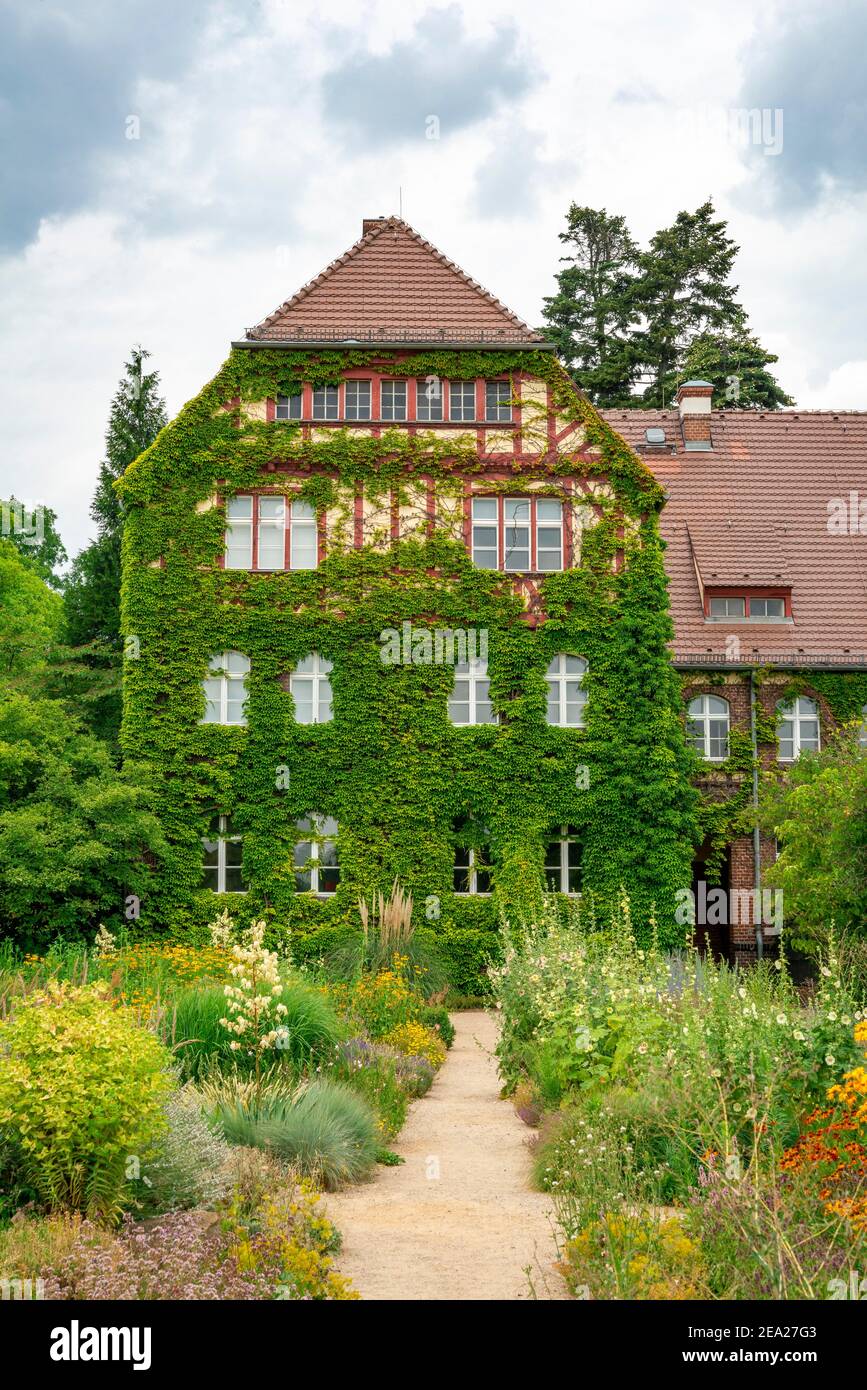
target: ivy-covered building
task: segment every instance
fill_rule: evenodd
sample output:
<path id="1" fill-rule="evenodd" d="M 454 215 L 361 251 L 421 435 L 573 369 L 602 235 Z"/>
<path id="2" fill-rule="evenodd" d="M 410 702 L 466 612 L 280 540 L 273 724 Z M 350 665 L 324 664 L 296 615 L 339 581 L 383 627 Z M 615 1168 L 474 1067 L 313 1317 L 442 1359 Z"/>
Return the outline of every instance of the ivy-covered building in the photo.
<path id="1" fill-rule="evenodd" d="M 754 747 L 766 758 L 777 733 L 776 702 L 796 702 L 780 729 L 793 748 L 810 745 L 810 699 L 825 719 L 853 717 L 867 699 L 863 675 L 841 681 L 842 661 L 827 671 L 766 661 L 765 638 L 801 644 L 799 584 L 783 542 L 754 537 L 761 565 L 746 573 L 718 497 L 709 509 L 682 484 L 693 476 L 711 480 L 723 438 L 728 466 L 762 424 L 719 424 L 703 383 L 687 383 L 675 412 L 596 412 L 568 378 L 548 344 L 401 220 L 373 218 L 353 247 L 233 346 L 223 368 L 124 475 L 125 752 L 153 782 L 169 849 L 140 912 L 146 926 L 196 929 L 222 904 L 292 929 L 296 952 L 324 948 L 352 921 L 358 896 L 398 879 L 470 988 L 499 919 L 533 911 L 545 887 L 605 910 L 625 888 L 638 926 L 671 942 L 683 939 L 682 894 L 696 876 L 752 888 L 755 877 L 748 823 Z M 756 947 L 755 924 L 710 940 L 720 950 Z M 859 628 L 847 626 L 852 671 L 864 667 L 864 591 Z M 729 466 L 725 496 L 750 511 Z M 673 622 L 662 534 L 668 514 Z"/>

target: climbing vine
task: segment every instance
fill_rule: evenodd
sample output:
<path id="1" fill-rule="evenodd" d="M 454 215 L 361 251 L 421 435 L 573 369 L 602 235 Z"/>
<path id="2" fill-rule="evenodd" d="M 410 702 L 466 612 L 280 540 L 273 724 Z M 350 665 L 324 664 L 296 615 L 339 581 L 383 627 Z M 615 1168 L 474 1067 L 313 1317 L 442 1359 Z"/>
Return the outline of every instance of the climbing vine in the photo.
<path id="1" fill-rule="evenodd" d="M 502 912 L 513 921 L 539 901 L 546 844 L 568 825 L 583 841 L 583 892 L 603 909 L 625 885 L 639 929 L 679 941 L 673 895 L 689 881 L 692 850 L 699 833 L 693 757 L 685 742 L 680 685 L 667 653 L 672 634 L 658 521 L 663 492 L 640 460 L 577 393 L 551 354 L 430 351 L 406 357 L 369 349 L 311 352 L 289 349 L 235 349 L 222 369 L 130 469 L 118 485 L 126 507 L 123 608 L 127 647 L 123 743 L 128 757 L 151 763 L 160 778 L 159 813 L 172 854 L 154 870 L 152 890 L 142 901 L 140 931 L 196 932 L 214 913 L 214 895 L 202 888 L 202 840 L 215 813 L 231 816 L 233 833 L 242 836 L 247 909 L 294 933 L 306 952 L 356 923 L 356 897 L 397 877 L 413 892 L 419 923 L 439 936 L 451 958 L 479 961 Z M 467 378 L 519 373 L 544 381 L 559 412 L 584 425 L 580 446 L 557 451 L 545 440 L 512 467 L 538 494 L 569 497 L 567 479 L 592 478 L 594 515 L 583 531 L 580 564 L 539 583 L 545 622 L 533 629 L 509 576 L 475 568 L 460 537 L 464 478 L 483 469 L 474 431 L 459 439 L 389 428 L 381 436 L 333 427 L 307 438 L 296 422 L 262 420 L 256 409 L 267 398 L 338 380 L 342 370 L 373 364 L 389 374 Z M 262 486 L 297 494 L 329 515 L 329 552 L 316 570 L 258 573 L 221 569 L 227 496 Z M 484 629 L 496 726 L 454 727 L 447 714 L 454 672 L 449 665 L 382 664 L 381 633 L 406 622 L 417 628 Z M 437 494 L 436 526 L 354 550 L 347 498 L 362 487 L 366 498 L 412 502 L 423 480 Z M 298 820 L 315 812 L 339 822 L 340 884 L 330 900 L 296 892 L 293 860 Z M 250 659 L 245 728 L 204 724 L 203 680 L 214 652 L 240 651 Z M 546 667 L 562 651 L 587 660 L 585 728 L 551 727 L 546 721 Z M 334 720 L 318 725 L 297 724 L 285 676 L 313 650 L 333 664 Z M 455 844 L 475 842 L 491 863 L 494 891 L 489 899 L 452 892 Z M 537 440 L 542 428 L 527 405 L 522 411 L 521 432 Z"/>

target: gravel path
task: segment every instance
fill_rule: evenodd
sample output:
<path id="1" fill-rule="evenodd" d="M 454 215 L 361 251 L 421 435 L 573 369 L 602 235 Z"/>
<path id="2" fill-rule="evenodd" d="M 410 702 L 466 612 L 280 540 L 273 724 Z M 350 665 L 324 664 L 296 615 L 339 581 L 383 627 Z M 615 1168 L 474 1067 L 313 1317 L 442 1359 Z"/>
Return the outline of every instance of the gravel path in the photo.
<path id="1" fill-rule="evenodd" d="M 493 1015 L 473 1011 L 453 1015 L 457 1037 L 429 1095 L 415 1104 L 394 1147 L 406 1161 L 396 1168 L 379 1168 L 373 1181 L 327 1197 L 328 1212 L 343 1235 L 344 1245 L 336 1263 L 365 1300 L 521 1300 L 535 1297 L 549 1301 L 568 1297 L 553 1264 L 556 1257 L 548 1196 L 530 1190 L 527 1142 L 531 1132 L 501 1099 L 494 1056 L 498 1028 Z"/>

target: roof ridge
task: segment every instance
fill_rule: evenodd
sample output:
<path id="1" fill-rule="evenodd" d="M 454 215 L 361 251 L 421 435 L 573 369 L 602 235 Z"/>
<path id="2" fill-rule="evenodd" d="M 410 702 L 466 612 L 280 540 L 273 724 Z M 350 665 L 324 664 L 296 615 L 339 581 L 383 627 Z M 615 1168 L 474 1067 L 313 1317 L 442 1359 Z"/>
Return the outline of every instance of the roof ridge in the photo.
<path id="1" fill-rule="evenodd" d="M 321 271 L 302 286 L 255 326 L 256 334 L 268 327 L 285 313 L 294 308 L 317 287 L 333 275 L 337 268 L 351 261 L 367 246 L 388 230 L 401 229 L 467 285 L 508 318 L 515 327 L 531 334 L 535 331 L 491 292 L 470 276 L 459 266 L 403 219 L 392 215 L 379 221 L 341 255 L 335 258 Z"/>

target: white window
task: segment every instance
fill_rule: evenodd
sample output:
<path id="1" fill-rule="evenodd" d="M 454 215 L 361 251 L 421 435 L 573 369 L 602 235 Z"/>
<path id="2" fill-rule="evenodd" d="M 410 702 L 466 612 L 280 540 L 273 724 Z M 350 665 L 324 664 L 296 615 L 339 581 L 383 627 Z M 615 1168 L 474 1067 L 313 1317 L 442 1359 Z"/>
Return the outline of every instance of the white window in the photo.
<path id="1" fill-rule="evenodd" d="M 498 717 L 493 710 L 490 698 L 490 687 L 486 661 L 478 659 L 471 662 L 456 662 L 454 669 L 454 686 L 449 702 L 449 715 L 452 723 L 457 726 L 466 726 L 498 723 Z"/>
<path id="2" fill-rule="evenodd" d="M 474 498 L 472 504 L 472 558 L 477 567 L 488 569 L 502 569 L 512 572 L 550 572 L 563 570 L 563 509 L 560 500 L 545 498 Z"/>
<path id="3" fill-rule="evenodd" d="M 283 496 L 258 496 L 257 555 L 257 569 L 271 571 L 285 569 L 285 550 L 286 502 Z"/>
<path id="4" fill-rule="evenodd" d="M 463 894 L 486 895 L 491 892 L 491 873 L 487 862 L 488 856 L 485 848 L 472 848 L 457 846 L 455 850 L 453 877 L 453 885 L 455 893 Z"/>
<path id="5" fill-rule="evenodd" d="M 301 392 L 288 396 L 279 394 L 276 398 L 275 418 L 279 420 L 284 419 L 300 420 L 302 416 L 302 406 L 303 398 Z"/>
<path id="6" fill-rule="evenodd" d="M 485 420 L 491 422 L 510 422 L 512 418 L 512 388 L 510 382 L 498 381 L 487 381 L 485 385 Z"/>
<path id="7" fill-rule="evenodd" d="M 229 651 L 211 657 L 209 661 L 209 676 L 202 682 L 206 704 L 203 722 L 227 725 L 246 725 L 245 705 L 246 699 L 246 678 L 250 670 L 250 660 L 239 652 Z"/>
<path id="8" fill-rule="evenodd" d="M 294 701 L 296 723 L 309 724 L 329 722 L 333 718 L 331 682 L 329 678 L 333 668 L 332 663 L 314 652 L 300 660 L 290 675 L 290 692 Z"/>
<path id="9" fill-rule="evenodd" d="M 314 389 L 312 403 L 312 414 L 314 420 L 335 420 L 339 418 L 339 386 L 326 386 Z"/>
<path id="10" fill-rule="evenodd" d="M 296 828 L 305 838 L 297 842 L 294 848 L 294 871 L 296 892 L 311 892 L 321 896 L 332 895 L 338 886 L 340 875 L 337 846 L 338 824 L 334 818 L 314 814 L 296 821 Z"/>
<path id="11" fill-rule="evenodd" d="M 701 758 L 710 761 L 722 761 L 729 757 L 729 741 L 730 709 L 728 701 L 720 697 L 704 694 L 693 698 L 688 705 L 687 737 Z"/>
<path id="12" fill-rule="evenodd" d="M 382 381 L 380 386 L 381 394 L 381 419 L 389 421 L 404 421 L 407 416 L 407 382 L 403 381 Z"/>
<path id="13" fill-rule="evenodd" d="M 862 720 L 859 732 L 859 746 L 867 748 L 867 703 L 861 708 Z"/>
<path id="14" fill-rule="evenodd" d="M 584 727 L 584 713 L 587 695 L 583 687 L 583 679 L 589 666 L 584 658 L 560 653 L 554 657 L 546 670 L 547 694 L 547 722 L 551 725 L 578 728 Z"/>
<path id="15" fill-rule="evenodd" d="M 424 379 L 419 379 L 416 384 L 416 418 L 420 421 L 443 421 L 443 386 L 440 378 L 432 375 Z"/>
<path id="16" fill-rule="evenodd" d="M 345 385 L 345 419 L 350 420 L 369 420 L 371 416 L 371 384 L 369 380 L 346 380 Z"/>
<path id="17" fill-rule="evenodd" d="M 231 818 L 216 814 L 212 819 L 208 838 L 203 839 L 203 887 L 219 893 L 239 893 L 247 891 L 243 878 L 242 841 L 240 837 L 232 834 Z"/>
<path id="18" fill-rule="evenodd" d="M 777 729 L 779 750 L 778 754 L 780 761 L 794 761 L 802 751 L 817 751 L 820 746 L 820 735 L 819 712 L 816 702 L 806 697 L 798 697 L 787 706 L 777 705 L 778 724 Z"/>
<path id="19" fill-rule="evenodd" d="M 564 826 L 559 828 L 559 837 L 551 841 L 546 845 L 544 870 L 548 891 L 576 895 L 581 892 L 582 856 L 583 847 L 578 833 L 574 827 Z"/>
<path id="20" fill-rule="evenodd" d="M 318 564 L 318 537 L 316 515 L 312 505 L 303 501 L 295 500 L 291 502 L 290 521 L 290 567 L 294 570 L 315 569 Z"/>
<path id="21" fill-rule="evenodd" d="M 742 597 L 711 597 L 709 601 L 709 616 L 714 619 L 737 618 L 743 619 L 746 615 L 746 600 Z"/>
<path id="22" fill-rule="evenodd" d="M 254 500 L 252 496 L 237 496 L 229 499 L 226 504 L 227 523 L 225 537 L 225 555 L 224 564 L 226 569 L 252 569 L 253 533 L 253 504 Z"/>
<path id="23" fill-rule="evenodd" d="M 450 420 L 455 421 L 474 421 L 476 417 L 476 390 L 475 381 L 451 381 L 450 386 Z"/>

